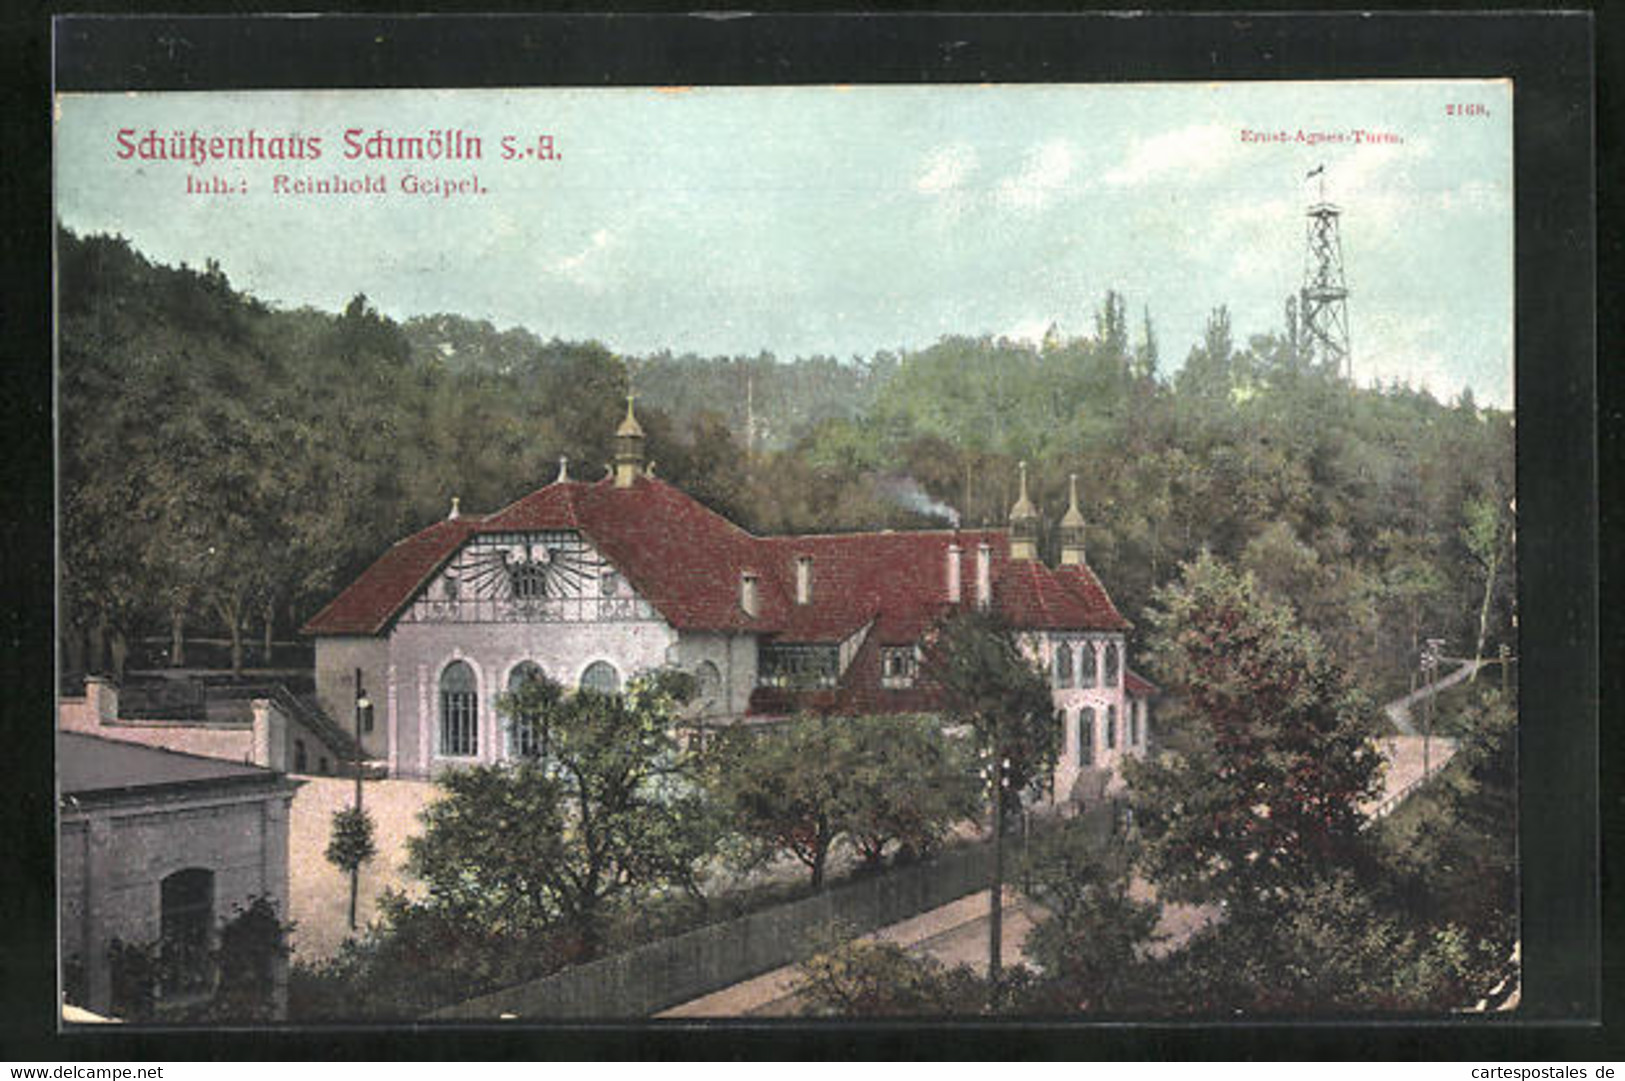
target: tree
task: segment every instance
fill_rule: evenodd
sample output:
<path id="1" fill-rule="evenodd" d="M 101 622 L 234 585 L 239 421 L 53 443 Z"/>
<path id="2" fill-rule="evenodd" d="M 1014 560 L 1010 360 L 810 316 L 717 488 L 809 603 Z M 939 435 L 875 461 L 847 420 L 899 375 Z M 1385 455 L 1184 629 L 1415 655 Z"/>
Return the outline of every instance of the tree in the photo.
<path id="1" fill-rule="evenodd" d="M 671 735 L 690 682 L 666 672 L 634 679 L 624 694 L 608 695 L 585 690 L 557 698 L 544 717 L 549 737 L 548 758 L 474 767 L 447 774 L 442 783 L 448 794 L 423 811 L 424 834 L 408 841 L 408 869 L 428 887 L 426 905 L 497 935 L 543 933 L 560 924 L 575 936 L 588 956 L 602 946 L 611 911 L 672 889 L 698 895 L 698 868 L 714 847 L 711 820 L 693 783 L 694 763 Z M 498 711 L 511 715 L 515 700 L 506 695 L 498 699 Z"/>
<path id="2" fill-rule="evenodd" d="M 1261 597 L 1253 581 L 1206 553 L 1182 568 L 1182 579 L 1157 591 L 1150 642 L 1151 663 L 1178 707 L 1163 716 L 1184 725 L 1188 751 L 1125 764 L 1135 815 L 1143 832 L 1147 873 L 1167 900 L 1227 901 L 1233 913 L 1275 909 L 1289 890 L 1333 869 L 1358 864 L 1361 853 L 1362 802 L 1377 792 L 1382 760 L 1373 739 L 1376 729 L 1370 707 L 1324 656 L 1314 635 L 1300 628 L 1285 606 Z"/>
<path id="3" fill-rule="evenodd" d="M 841 824 L 867 867 L 880 867 L 890 846 L 895 845 L 899 858 L 918 858 L 932 853 L 954 826 L 976 815 L 980 796 L 965 744 L 946 735 L 932 718 L 883 716 L 852 717 L 843 723 L 848 744 Z"/>
<path id="4" fill-rule="evenodd" d="M 1047 677 L 1037 666 L 1032 652 L 992 613 L 966 609 L 941 622 L 928 634 L 922 671 L 927 684 L 939 693 L 947 718 L 969 726 L 984 765 L 983 775 L 990 787 L 990 827 L 993 838 L 993 870 L 990 888 L 989 977 L 990 1008 L 1000 1006 L 1002 957 L 1003 839 L 1009 811 L 1020 809 L 1023 792 L 1036 785 L 1050 783 L 1064 732 L 1055 717 Z"/>
<path id="5" fill-rule="evenodd" d="M 1060 750 L 1062 732 L 1053 715 L 1054 709 L 1047 678 L 1013 632 L 993 613 L 966 609 L 939 623 L 926 638 L 921 669 L 922 681 L 939 695 L 945 716 L 951 723 L 969 726 L 978 752 L 984 760 L 1006 762 L 1006 810 L 1019 810 L 1021 792 L 1049 781 Z"/>
<path id="6" fill-rule="evenodd" d="M 1026 895 L 1047 911 L 1029 932 L 1024 949 L 1044 974 L 1036 991 L 1049 1006 L 1065 1010 L 1114 1010 L 1148 1003 L 1145 997 L 1145 950 L 1152 942 L 1160 911 L 1158 904 L 1135 899 L 1130 894 L 1132 851 L 1121 837 L 1106 839 L 1096 836 L 1084 820 L 1074 820 L 1039 838 L 1024 875 Z"/>
<path id="7" fill-rule="evenodd" d="M 1349 872 L 1341 871 L 1287 887 L 1277 918 L 1269 921 L 1230 918 L 1213 922 L 1198 931 L 1184 947 L 1156 966 L 1152 984 L 1161 1010 L 1204 1014 L 1265 1013 L 1311 1014 L 1332 1011 L 1442 1011 L 1470 1006 L 1491 984 L 1483 983 L 1484 959 L 1492 953 L 1487 943 L 1475 942 L 1459 928 L 1419 926 L 1413 918 L 1382 903 L 1381 898 Z"/>
<path id="8" fill-rule="evenodd" d="M 1507 531 L 1499 500 L 1492 496 L 1469 500 L 1464 509 L 1465 523 L 1461 532 L 1462 540 L 1468 552 L 1476 563 L 1483 578 L 1483 589 L 1477 625 L 1473 678 L 1476 679 L 1477 667 L 1482 660 L 1489 627 L 1491 608 L 1504 555 Z"/>
<path id="9" fill-rule="evenodd" d="M 356 929 L 357 903 L 359 869 L 376 854 L 374 822 L 367 811 L 356 806 L 336 810 L 333 815 L 330 840 L 325 852 L 325 858 L 350 876 L 349 926 L 352 931 Z"/>
<path id="10" fill-rule="evenodd" d="M 849 771 L 854 764 L 845 717 L 800 716 L 761 730 L 740 725 L 722 732 L 707 759 L 708 787 L 732 827 L 751 842 L 744 854 L 747 863 L 759 863 L 779 853 L 788 853 L 808 868 L 813 889 L 822 888 L 831 847 L 845 830 L 850 798 Z"/>
<path id="11" fill-rule="evenodd" d="M 979 1014 L 986 1001 L 986 986 L 968 965 L 949 967 L 931 957 L 913 955 L 893 942 L 851 939 L 817 953 L 801 964 L 793 989 L 804 1016 L 876 1018 Z"/>
<path id="12" fill-rule="evenodd" d="M 1517 821 L 1517 717 L 1513 704 L 1492 688 L 1482 688 L 1456 718 L 1458 750 L 1433 781 L 1380 821 L 1374 829 L 1385 869 L 1384 879 L 1392 884 L 1396 904 L 1417 918 L 1438 926 L 1456 924 L 1474 937 L 1500 942 L 1499 958 L 1508 957 L 1518 933 L 1518 858 L 1515 834 L 1507 825 Z"/>

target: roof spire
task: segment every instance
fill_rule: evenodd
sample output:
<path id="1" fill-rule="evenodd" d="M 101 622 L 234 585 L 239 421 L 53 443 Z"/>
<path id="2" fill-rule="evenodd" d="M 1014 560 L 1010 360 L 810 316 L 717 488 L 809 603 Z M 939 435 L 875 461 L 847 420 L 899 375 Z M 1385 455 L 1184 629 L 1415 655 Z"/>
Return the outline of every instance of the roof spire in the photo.
<path id="1" fill-rule="evenodd" d="M 1069 508 L 1060 523 L 1061 565 L 1080 564 L 1085 563 L 1084 552 L 1084 536 L 1086 523 L 1079 507 L 1077 484 L 1077 475 L 1074 473 L 1069 476 L 1070 486 Z"/>
<path id="2" fill-rule="evenodd" d="M 1037 558 L 1038 524 L 1039 516 L 1036 508 L 1029 498 L 1027 484 L 1027 463 L 1023 460 L 1019 464 L 1019 496 L 1009 515 L 1011 537 L 1010 556 L 1011 560 L 1033 560 Z"/>
<path id="3" fill-rule="evenodd" d="M 460 518 L 460 501 L 459 497 L 454 495 L 451 500 L 451 506 L 448 515 L 448 520 L 455 520 Z"/>
<path id="4" fill-rule="evenodd" d="M 559 471 L 554 483 L 562 483 L 570 480 L 568 473 L 568 456 L 562 455 L 558 458 L 559 464 Z"/>
<path id="5" fill-rule="evenodd" d="M 640 477 L 645 474 L 644 461 L 644 450 L 645 434 L 635 415 L 635 393 L 629 390 L 626 396 L 627 414 L 615 432 L 615 476 L 614 483 L 617 488 L 629 488 Z"/>

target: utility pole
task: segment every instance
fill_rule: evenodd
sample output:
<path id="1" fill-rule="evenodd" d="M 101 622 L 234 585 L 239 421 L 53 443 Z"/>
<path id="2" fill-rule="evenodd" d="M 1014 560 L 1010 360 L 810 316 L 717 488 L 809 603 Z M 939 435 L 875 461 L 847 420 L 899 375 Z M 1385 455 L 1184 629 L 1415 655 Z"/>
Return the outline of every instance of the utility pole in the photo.
<path id="1" fill-rule="evenodd" d="M 990 1004 L 996 1007 L 999 1001 L 1002 966 L 1002 895 L 1004 871 L 1003 864 L 1003 798 L 1008 782 L 1009 759 L 999 756 L 997 744 L 990 779 L 992 797 L 993 871 L 990 904 L 989 939 L 989 968 Z"/>
<path id="2" fill-rule="evenodd" d="M 1429 638 L 1425 642 L 1422 663 L 1426 679 L 1427 697 L 1427 706 L 1424 732 L 1423 759 L 1423 777 L 1424 781 L 1430 774 L 1430 745 L 1435 709 L 1437 669 L 1445 639 Z"/>

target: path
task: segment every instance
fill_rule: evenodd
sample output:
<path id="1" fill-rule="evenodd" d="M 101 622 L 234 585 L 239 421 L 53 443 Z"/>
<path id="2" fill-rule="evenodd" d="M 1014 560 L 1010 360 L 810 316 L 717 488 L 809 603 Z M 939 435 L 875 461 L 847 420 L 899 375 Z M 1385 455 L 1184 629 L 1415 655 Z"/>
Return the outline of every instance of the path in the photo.
<path id="1" fill-rule="evenodd" d="M 862 937 L 867 940 L 892 941 L 919 955 L 929 955 L 948 965 L 967 964 L 979 969 L 987 966 L 989 937 L 989 892 L 985 889 Z M 656 1016 L 667 1019 L 794 1016 L 798 1006 L 794 990 L 800 967 L 791 964 L 669 1009 Z M 1414 734 L 1388 738 L 1380 742 L 1389 767 L 1384 772 L 1384 791 L 1363 808 L 1369 814 L 1390 809 L 1397 799 L 1421 780 L 1424 755 L 1424 738 Z M 1159 954 L 1173 950 L 1217 916 L 1215 907 L 1164 903 L 1157 928 L 1159 939 L 1152 951 Z M 1026 935 L 1043 910 L 1007 887 L 1001 952 L 1007 963 L 1020 962 Z M 1456 752 L 1455 740 L 1433 736 L 1426 752 L 1430 772 L 1435 772 Z M 1131 885 L 1131 895 L 1140 900 L 1155 900 L 1154 890 L 1138 878 Z M 1451 682 L 1466 677 L 1453 672 Z M 1462 671 L 1474 667 L 1467 661 Z"/>
<path id="2" fill-rule="evenodd" d="M 296 925 L 291 939 L 295 958 L 308 963 L 330 958 L 351 933 L 348 926 L 348 876 L 325 859 L 333 812 L 354 805 L 354 779 L 300 776 L 303 784 L 295 796 L 290 814 L 289 861 L 290 893 L 288 914 Z M 418 815 L 440 791 L 430 782 L 396 779 L 365 781 L 363 802 L 374 822 L 377 853 L 361 870 L 358 895 L 358 925 L 364 927 L 377 915 L 377 899 L 387 888 L 411 892 L 417 886 L 404 871 L 406 837 L 422 832 Z"/>
<path id="3" fill-rule="evenodd" d="M 1460 667 L 1447 676 L 1383 706 L 1385 714 L 1403 735 L 1416 736 L 1421 735 L 1411 721 L 1410 712 L 1412 705 L 1433 693 L 1442 691 L 1466 679 L 1488 662 L 1478 660 L 1459 660 Z"/>

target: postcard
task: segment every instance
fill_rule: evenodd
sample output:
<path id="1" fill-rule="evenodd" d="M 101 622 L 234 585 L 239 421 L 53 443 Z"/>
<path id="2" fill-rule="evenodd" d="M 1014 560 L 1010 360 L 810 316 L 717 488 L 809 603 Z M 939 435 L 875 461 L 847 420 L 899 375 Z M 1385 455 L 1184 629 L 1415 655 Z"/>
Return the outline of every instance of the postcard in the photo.
<path id="1" fill-rule="evenodd" d="M 62 1018 L 132 1024 L 956 1017 L 1056 1019 L 1514 1014 L 1519 1004 L 1518 703 L 1512 81 L 1414 80 L 63 92 L 54 99 L 60 523 L 59 884 Z"/>

